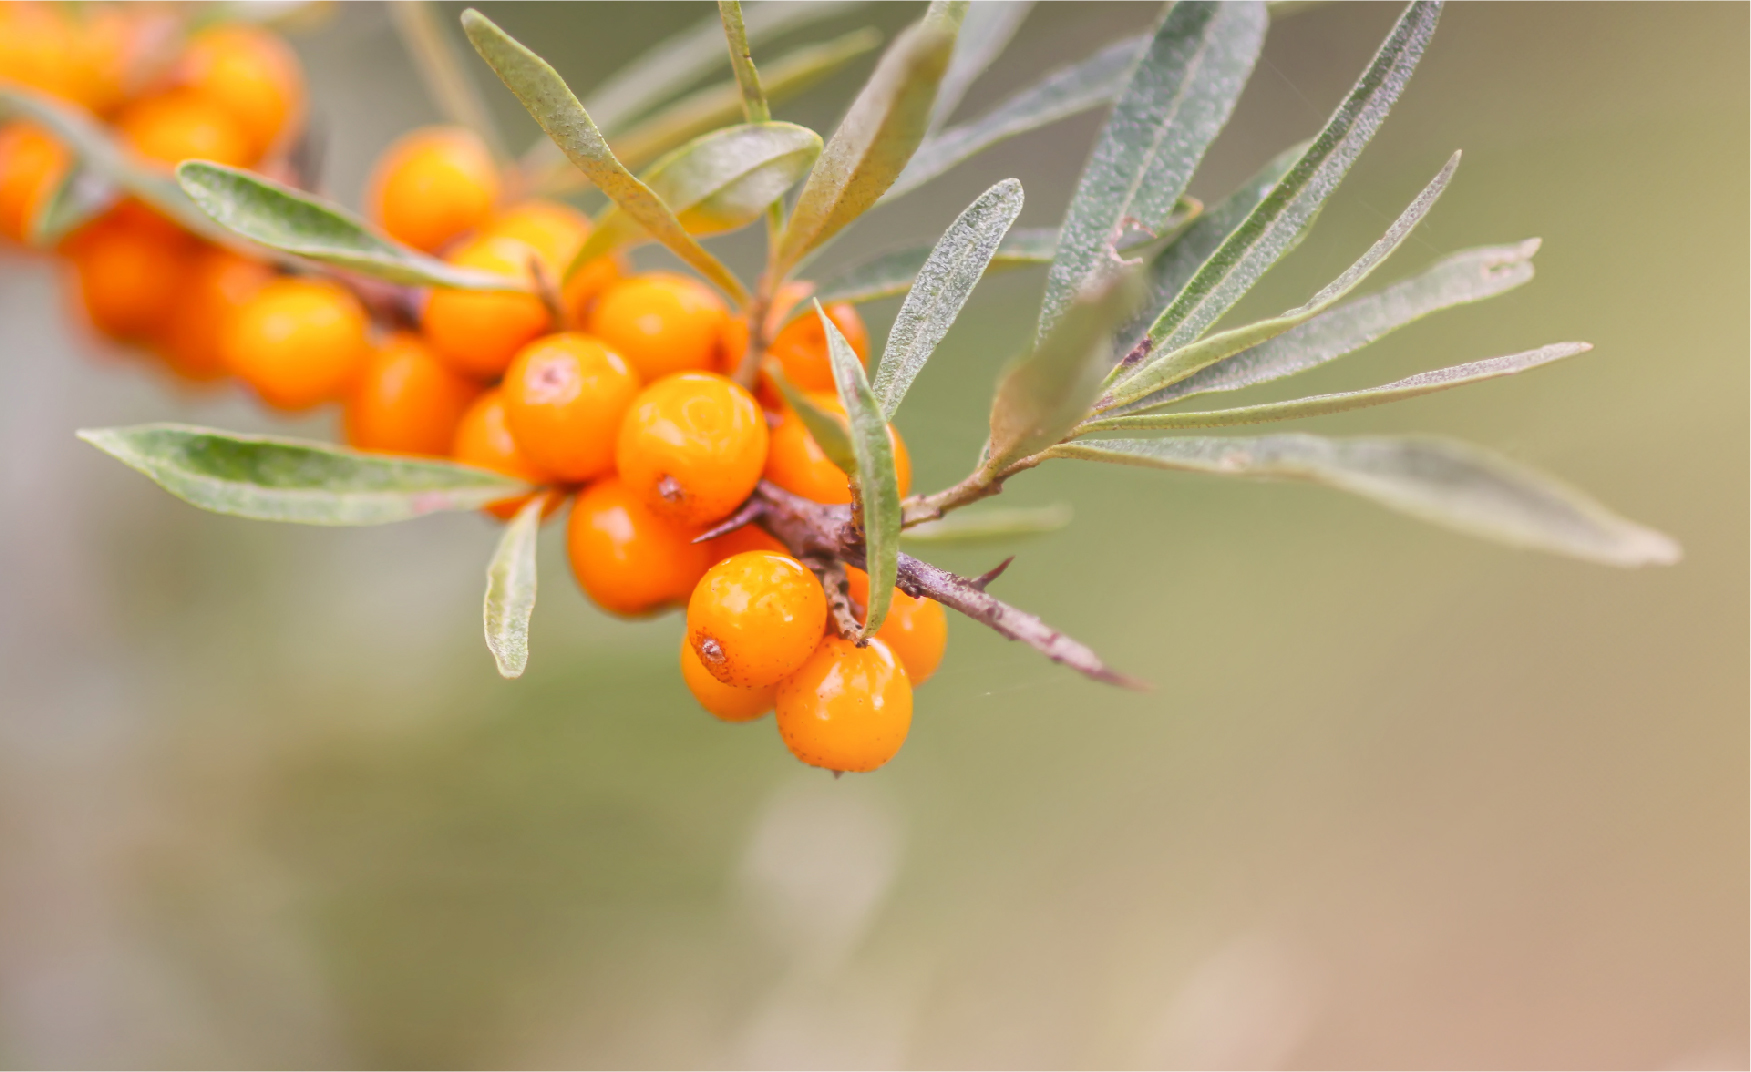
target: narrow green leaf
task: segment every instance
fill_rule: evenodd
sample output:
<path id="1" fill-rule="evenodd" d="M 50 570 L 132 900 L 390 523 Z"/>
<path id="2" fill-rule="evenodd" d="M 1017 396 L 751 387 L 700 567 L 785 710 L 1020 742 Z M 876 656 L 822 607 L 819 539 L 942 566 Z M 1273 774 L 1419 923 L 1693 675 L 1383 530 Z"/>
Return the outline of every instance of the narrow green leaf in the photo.
<path id="1" fill-rule="evenodd" d="M 825 243 L 877 201 L 894 182 L 923 138 L 938 84 L 944 72 L 956 38 L 956 26 L 950 19 L 927 17 L 903 31 L 884 54 L 829 141 L 798 196 L 775 255 L 775 269 L 783 274 Z"/>
<path id="2" fill-rule="evenodd" d="M 724 290 L 737 305 L 748 299 L 746 289 L 729 269 L 697 243 L 676 218 L 667 205 L 616 158 L 598 128 L 555 70 L 477 11 L 469 8 L 462 15 L 464 29 L 477 51 L 572 162 L 624 211 L 679 257 Z"/>
<path id="3" fill-rule="evenodd" d="M 79 437 L 141 472 L 181 499 L 212 512 L 255 519 L 329 526 L 375 525 L 405 520 L 437 512 L 472 510 L 529 490 L 524 483 L 497 473 L 447 462 L 362 453 L 318 443 L 280 437 L 236 435 L 209 429 L 173 424 L 148 425 L 79 431 Z"/>
<path id="4" fill-rule="evenodd" d="M 1067 527 L 1072 518 L 1072 510 L 1066 503 L 1042 507 L 990 507 L 977 505 L 959 510 L 944 517 L 915 525 L 902 531 L 901 539 L 937 543 L 968 543 L 1010 539 L 1049 533 Z"/>
<path id="5" fill-rule="evenodd" d="M 872 387 L 887 419 L 891 419 L 919 372 L 954 322 L 1024 204 L 1020 181 L 1006 178 L 977 198 L 945 231 L 919 271 L 889 332 Z"/>
<path id="6" fill-rule="evenodd" d="M 822 140 L 814 131 L 791 123 L 767 122 L 727 127 L 705 134 L 654 163 L 639 179 L 669 207 L 678 223 L 692 235 L 710 235 L 732 230 L 753 222 L 807 172 L 821 152 Z M 602 216 L 567 271 L 567 278 L 584 264 L 627 243 L 635 243 L 649 237 L 643 226 L 615 205 Z"/>
<path id="7" fill-rule="evenodd" d="M 121 195 L 120 188 L 100 175 L 83 167 L 71 167 L 40 207 L 29 226 L 28 242 L 34 246 L 48 249 L 114 205 Z"/>
<path id="8" fill-rule="evenodd" d="M 771 119 L 770 108 L 757 70 L 754 64 L 744 22 L 742 6 L 739 0 L 719 0 L 719 13 L 729 51 L 733 72 L 743 104 L 745 120 L 749 123 L 763 123 Z"/>
<path id="9" fill-rule="evenodd" d="M 1089 278 L 1114 258 L 1114 245 L 1128 226 L 1154 232 L 1165 224 L 1211 141 L 1226 123 L 1262 48 L 1266 19 L 1262 3 L 1181 0 L 1170 7 L 1111 112 L 1067 212 L 1056 257 L 1049 271 L 1036 337 L 1044 338 Z"/>
<path id="10" fill-rule="evenodd" d="M 1114 327 L 1130 315 L 1141 290 L 1140 271 L 1131 267 L 1098 278 L 1080 294 L 1033 352 L 1012 363 L 1001 376 L 990 414 L 990 434 L 982 471 L 999 474 L 1008 464 L 1054 445 L 1082 421 L 1099 392 L 1104 371 L 1110 366 Z"/>
<path id="11" fill-rule="evenodd" d="M 1284 333 L 1327 310 L 1356 288 L 1397 249 L 1430 211 L 1452 178 L 1461 157 L 1457 152 L 1377 242 L 1337 278 L 1301 306 L 1272 318 L 1213 335 L 1176 350 L 1152 353 L 1117 376 L 1099 408 L 1102 412 L 1137 402 L 1205 368 Z"/>
<path id="12" fill-rule="evenodd" d="M 1230 391 L 1294 375 L 1354 351 L 1426 315 L 1459 304 L 1486 299 L 1524 284 L 1533 277 L 1532 257 L 1540 246 L 1535 238 L 1513 246 L 1474 249 L 1454 254 L 1417 276 L 1376 293 L 1340 305 L 1287 332 L 1208 367 L 1125 408 L 1129 413 L 1210 392 Z"/>
<path id="13" fill-rule="evenodd" d="M 940 84 L 928 128 L 933 132 L 943 125 L 973 83 L 991 64 L 1009 43 L 1033 6 L 1033 0 L 984 0 L 969 7 L 946 71 Z"/>
<path id="14" fill-rule="evenodd" d="M 785 378 L 781 371 L 773 370 L 770 374 L 790 407 L 802 421 L 812 437 L 830 461 L 849 476 L 857 472 L 856 454 L 844 419 L 814 404 L 807 394 L 798 389 Z"/>
<path id="15" fill-rule="evenodd" d="M 383 237 L 362 220 L 338 206 L 247 171 L 193 159 L 178 166 L 177 177 L 183 189 L 211 219 L 229 231 L 267 247 L 395 283 L 488 291 L 528 291 L 527 281 L 455 267 Z"/>
<path id="16" fill-rule="evenodd" d="M 1255 284 L 1259 278 L 1300 240 L 1323 204 L 1378 129 L 1415 68 L 1435 28 L 1441 8 L 1439 0 L 1416 0 L 1403 13 L 1371 64 L 1294 166 L 1206 261 L 1148 331 L 1154 352 L 1170 352 L 1185 346 L 1203 334 Z"/>
<path id="17" fill-rule="evenodd" d="M 1052 448 L 1050 456 L 1260 479 L 1301 481 L 1338 488 L 1423 520 L 1518 547 L 1538 549 L 1612 566 L 1662 565 L 1677 562 L 1682 552 L 1672 539 L 1622 518 L 1579 491 L 1477 447 L 1442 439 L 1415 437 L 1330 438 L 1307 435 L 1275 435 L 1258 437 L 1190 437 L 1077 441 Z"/>
<path id="18" fill-rule="evenodd" d="M 1099 419 L 1086 423 L 1078 432 L 1118 434 L 1263 423 L 1325 415 L 1387 403 L 1514 374 L 1591 350 L 1591 344 L 1571 342 L 1548 345 L 1536 350 L 1463 364 L 1420 374 L 1374 388 L 1213 411 L 1139 413 Z"/>
<path id="19" fill-rule="evenodd" d="M 845 411 L 855 462 L 854 475 L 864 536 L 869 598 L 860 639 L 875 635 L 888 611 L 896 578 L 902 513 L 894 456 L 886 419 L 855 352 L 817 301 L 814 308 L 825 333 L 838 396 Z"/>
<path id="20" fill-rule="evenodd" d="M 844 268 L 817 286 L 816 294 L 822 302 L 867 302 L 905 294 L 931 254 L 933 247 L 915 246 L 882 254 Z M 1005 235 L 986 269 L 987 273 L 1050 263 L 1055 248 L 1057 232 L 1051 229 L 1013 229 Z"/>
<path id="21" fill-rule="evenodd" d="M 502 676 L 510 680 L 521 676 L 527 665 L 529 624 L 536 599 L 536 555 L 537 541 L 546 496 L 537 495 L 530 498 L 505 528 L 487 570 L 487 584 L 484 606 L 484 627 L 486 643 Z"/>

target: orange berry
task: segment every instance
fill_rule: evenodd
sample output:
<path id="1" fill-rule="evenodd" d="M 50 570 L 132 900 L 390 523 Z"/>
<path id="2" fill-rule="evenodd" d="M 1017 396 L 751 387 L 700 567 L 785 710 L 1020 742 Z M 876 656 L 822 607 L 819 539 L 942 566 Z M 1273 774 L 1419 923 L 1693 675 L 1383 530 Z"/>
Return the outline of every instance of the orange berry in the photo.
<path id="1" fill-rule="evenodd" d="M 764 474 L 765 479 L 793 493 L 818 502 L 830 504 L 847 504 L 851 502 L 849 477 L 826 456 L 799 417 L 787 409 L 772 432 Z M 899 493 L 903 496 L 909 491 L 911 474 L 909 455 L 898 432 L 890 424 L 888 432 L 894 456 Z M 808 396 L 818 407 L 842 418 L 844 411 L 835 394 L 814 393 Z"/>
<path id="2" fill-rule="evenodd" d="M 519 348 L 551 329 L 551 317 L 540 299 L 531 293 L 471 291 L 439 288 L 430 294 L 422 316 L 422 332 L 438 356 L 458 372 L 485 380 L 501 377 Z M 455 266 L 531 281 L 530 257 L 539 255 L 533 247 L 511 239 L 487 239 L 470 243 L 446 259 Z"/>
<path id="3" fill-rule="evenodd" d="M 644 616 L 684 601 L 710 565 L 706 546 L 691 542 L 698 533 L 652 513 L 641 498 L 612 476 L 593 484 L 577 495 L 567 526 L 568 556 L 575 579 L 587 596 L 603 610 L 625 617 Z"/>
<path id="4" fill-rule="evenodd" d="M 649 273 L 616 282 L 601 293 L 589 318 L 587 329 L 629 360 L 646 383 L 682 371 L 708 371 L 716 368 L 718 337 L 722 323 L 728 314 L 724 303 L 704 285 L 686 277 L 668 273 Z"/>
<path id="5" fill-rule="evenodd" d="M 513 361 L 503 382 L 507 422 L 523 454 L 539 467 L 564 482 L 581 483 L 614 470 L 616 438 L 622 418 L 640 392 L 639 380 L 624 359 L 590 336 L 577 333 L 559 333 L 540 338 L 524 347 Z"/>
<path id="6" fill-rule="evenodd" d="M 748 524 L 706 542 L 714 565 L 734 555 L 749 551 L 760 550 L 788 554 L 788 550 L 783 543 L 756 524 Z"/>
<path id="7" fill-rule="evenodd" d="M 641 391 L 619 427 L 616 454 L 619 477 L 655 511 L 684 525 L 703 525 L 726 516 L 745 500 L 759 481 L 770 437 L 764 415 L 755 400 L 741 387 L 720 376 L 706 373 L 682 373 L 655 382 Z"/>
<path id="8" fill-rule="evenodd" d="M 80 99 L 77 58 L 77 40 L 75 30 L 56 5 L 45 3 L 11 3 L 0 6 L 0 83 L 21 86 L 77 103 Z"/>
<path id="9" fill-rule="evenodd" d="M 605 255 L 586 262 L 563 284 L 560 297 L 562 307 L 569 322 L 576 324 L 589 324 L 602 293 L 621 280 L 624 274 L 624 266 L 616 256 Z M 569 265 L 569 261 L 560 268 L 561 275 Z"/>
<path id="10" fill-rule="evenodd" d="M 883 640 L 872 639 L 862 648 L 851 641 L 830 634 L 802 667 L 779 684 L 775 705 L 777 725 L 788 749 L 804 763 L 840 772 L 868 772 L 879 768 L 899 752 L 909 729 L 912 710 L 912 687 L 901 664 Z"/>
<path id="11" fill-rule="evenodd" d="M 500 177 L 489 150 L 477 135 L 461 127 L 436 127 L 412 131 L 391 144 L 376 163 L 367 189 L 367 213 L 391 237 L 418 250 L 432 253 L 486 221 L 500 195 Z"/>
<path id="12" fill-rule="evenodd" d="M 924 683 L 938 669 L 945 650 L 947 638 L 947 616 L 941 604 L 926 597 L 914 597 L 895 587 L 889 610 L 875 636 L 889 646 L 905 668 L 910 682 L 915 686 Z M 847 566 L 848 589 L 852 600 L 861 608 L 868 608 L 868 578 L 865 571 Z M 866 618 L 861 611 L 856 617 L 861 624 Z"/>
<path id="13" fill-rule="evenodd" d="M 160 338 L 183 295 L 193 261 L 194 243 L 185 235 L 119 221 L 101 221 L 80 235 L 78 243 L 70 248 L 70 260 L 78 279 L 80 300 L 93 326 L 107 336 L 121 341 L 148 342 Z"/>
<path id="14" fill-rule="evenodd" d="M 247 141 L 251 159 L 258 159 L 296 122 L 303 106 L 304 88 L 299 61 L 284 40 L 267 29 L 242 23 L 229 23 L 203 30 L 191 39 L 179 65 L 178 81 L 205 96 L 231 115 Z"/>
<path id="15" fill-rule="evenodd" d="M 201 383 L 219 380 L 229 372 L 223 348 L 223 333 L 230 318 L 246 301 L 274 278 L 274 272 L 265 264 L 218 246 L 204 245 L 195 256 L 186 281 L 172 309 L 160 353 L 170 369 L 186 382 Z"/>
<path id="16" fill-rule="evenodd" d="M 827 602 L 820 582 L 810 570 L 788 554 L 757 550 L 738 554 L 711 566 L 689 597 L 687 619 L 689 645 L 711 675 L 724 684 L 754 689 L 774 684 L 803 665 L 817 648 L 825 629 Z"/>
<path id="17" fill-rule="evenodd" d="M 346 440 L 355 449 L 385 453 L 445 457 L 451 454 L 463 416 L 482 389 L 477 383 L 458 374 L 439 361 L 417 335 L 399 331 L 372 352 L 347 399 L 344 412 Z"/>
<path id="18" fill-rule="evenodd" d="M 796 388 L 810 392 L 832 392 L 835 388 L 828 352 L 825 331 L 811 304 L 797 317 L 784 326 L 772 340 L 767 349 L 768 354 L 779 363 L 786 379 Z M 867 364 L 869 345 L 868 333 L 852 303 L 837 302 L 823 306 L 828 317 L 841 331 L 861 362 Z"/>
<path id="19" fill-rule="evenodd" d="M 589 233 L 590 222 L 583 214 L 563 203 L 538 199 L 523 202 L 489 217 L 476 238 L 493 239 L 511 239 L 532 247 L 539 253 L 544 265 L 558 273 L 563 272 Z"/>
<path id="20" fill-rule="evenodd" d="M 172 167 L 186 159 L 201 159 L 236 167 L 248 166 L 255 158 L 247 134 L 232 114 L 209 96 L 189 89 L 174 89 L 136 100 L 125 107 L 115 122 L 119 136 L 139 157 Z"/>
<path id="21" fill-rule="evenodd" d="M 364 366 L 369 353 L 368 318 L 358 299 L 338 284 L 328 280 L 287 277 L 269 282 L 241 305 L 229 319 L 222 334 L 222 347 L 228 367 L 269 405 L 286 411 L 298 411 L 343 398 Z"/>
<path id="22" fill-rule="evenodd" d="M 0 236 L 21 243 L 29 240 L 31 228 L 41 208 L 57 188 L 66 172 L 69 156 L 64 146 L 37 127 L 15 121 L 0 128 Z"/>
<path id="23" fill-rule="evenodd" d="M 680 651 L 680 660 L 683 680 L 694 697 L 707 712 L 725 722 L 746 722 L 758 719 L 773 708 L 777 686 L 768 686 L 761 688 L 742 688 L 722 683 L 710 674 L 683 638 Z"/>
<path id="24" fill-rule="evenodd" d="M 454 461 L 504 474 L 534 485 L 546 485 L 551 477 L 532 464 L 520 451 L 508 427 L 503 393 L 496 387 L 478 395 L 457 424 L 451 454 Z M 486 513 L 501 520 L 509 521 L 529 499 L 527 494 L 493 502 L 484 508 Z M 551 516 L 562 500 L 562 496 L 550 496 L 543 512 L 544 517 Z"/>
<path id="25" fill-rule="evenodd" d="M 138 62 L 153 30 L 166 31 L 169 21 L 164 13 L 86 6 L 73 43 L 70 78 L 76 85 L 73 96 L 93 113 L 104 116 L 125 102 L 136 80 Z"/>

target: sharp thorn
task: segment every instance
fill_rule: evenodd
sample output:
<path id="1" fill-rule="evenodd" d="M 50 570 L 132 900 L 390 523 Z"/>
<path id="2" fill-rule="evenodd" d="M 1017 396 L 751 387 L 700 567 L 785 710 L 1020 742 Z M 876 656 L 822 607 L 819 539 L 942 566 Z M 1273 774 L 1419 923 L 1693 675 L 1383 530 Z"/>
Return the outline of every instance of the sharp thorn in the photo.
<path id="1" fill-rule="evenodd" d="M 991 583 L 1004 573 L 1016 557 L 1012 555 L 1006 558 L 992 569 L 972 580 L 972 585 L 982 591 L 986 590 Z"/>

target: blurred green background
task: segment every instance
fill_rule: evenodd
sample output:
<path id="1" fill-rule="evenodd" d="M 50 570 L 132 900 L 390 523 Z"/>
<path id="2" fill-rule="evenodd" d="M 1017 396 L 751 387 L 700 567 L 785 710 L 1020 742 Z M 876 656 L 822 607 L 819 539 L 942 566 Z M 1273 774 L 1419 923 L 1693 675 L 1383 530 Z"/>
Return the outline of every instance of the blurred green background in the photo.
<path id="1" fill-rule="evenodd" d="M 1535 284 L 1483 305 L 1447 312 L 1262 398 L 1374 384 L 1417 371 L 1578 337 L 1596 352 L 1548 371 L 1305 425 L 1316 432 L 1437 431 L 1475 440 L 1561 475 L 1686 546 L 1677 568 L 1624 573 L 1474 542 L 1329 492 L 1059 463 L 1014 483 L 1014 502 L 1074 504 L 1072 529 L 1023 545 L 1000 590 L 1159 687 L 1141 696 L 1095 686 L 961 620 L 900 757 L 880 773 L 837 781 L 791 760 L 768 722 L 725 727 L 694 708 L 674 667 L 677 619 L 628 625 L 597 614 L 569 582 L 558 528 L 546 532 L 530 674 L 500 682 L 480 641 L 482 570 L 496 530 L 473 516 L 357 531 L 281 528 L 200 514 L 72 438 L 75 427 L 165 419 L 329 435 L 329 420 L 275 425 L 238 396 L 190 397 L 88 338 L 46 263 L 12 256 L 0 271 L 0 1037 L 0 1062 L 16 1066 L 1746 1067 L 1747 1055 L 1747 8 L 1742 4 L 1454 5 L 1404 99 L 1304 245 L 1247 302 L 1251 313 L 1298 304 L 1366 247 L 1456 147 L 1467 153 L 1452 190 L 1384 274 L 1397 279 L 1458 248 L 1543 236 Z M 1394 6 L 1333 3 L 1277 20 L 1248 93 L 1192 191 L 1218 197 L 1281 147 L 1316 130 L 1387 32 Z M 299 39 L 330 148 L 328 189 L 355 203 L 372 156 L 393 133 L 434 118 L 379 5 L 343 5 Z M 959 478 L 976 453 L 993 373 L 1030 333 L 1040 277 L 1018 273 L 983 285 L 901 415 L 923 489 Z M 838 243 L 829 261 L 931 238 L 987 184 L 1014 174 L 1029 191 L 1022 225 L 1055 225 L 1099 121 L 1093 115 L 1015 140 L 874 216 Z M 712 13 L 704 4 L 516 5 L 488 11 L 584 89 L 663 34 Z M 1153 16 L 1152 4 L 1040 4 L 961 113 L 968 115 Z M 868 68 L 868 60 L 781 114 L 825 129 Z M 834 27 L 903 25 L 917 4 L 848 11 Z M 535 131 L 495 83 L 486 87 L 515 139 Z M 949 567 L 982 570 L 1007 550 L 944 553 Z M 721 243 L 747 265 L 758 242 Z"/>

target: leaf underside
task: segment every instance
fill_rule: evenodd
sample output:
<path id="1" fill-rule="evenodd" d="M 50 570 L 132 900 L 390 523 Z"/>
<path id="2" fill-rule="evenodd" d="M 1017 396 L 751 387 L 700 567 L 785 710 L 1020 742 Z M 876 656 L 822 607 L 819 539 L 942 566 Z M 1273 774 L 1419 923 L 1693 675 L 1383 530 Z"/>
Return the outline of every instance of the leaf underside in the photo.
<path id="1" fill-rule="evenodd" d="M 536 495 L 524 504 L 504 530 L 487 570 L 487 584 L 484 603 L 484 629 L 486 642 L 501 675 L 508 679 L 517 678 L 525 671 L 528 658 L 528 629 L 536 599 L 536 547 L 546 496 Z"/>

